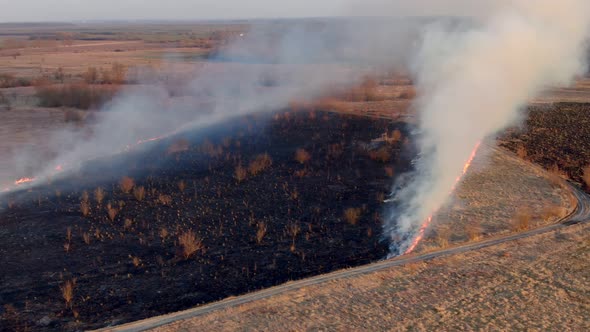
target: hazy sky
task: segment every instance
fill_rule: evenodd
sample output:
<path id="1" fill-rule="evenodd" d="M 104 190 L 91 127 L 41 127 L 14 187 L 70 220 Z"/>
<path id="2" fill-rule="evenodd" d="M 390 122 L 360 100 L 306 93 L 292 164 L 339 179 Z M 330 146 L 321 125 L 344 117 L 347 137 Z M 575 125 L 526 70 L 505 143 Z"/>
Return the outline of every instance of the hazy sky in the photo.
<path id="1" fill-rule="evenodd" d="M 480 15 L 487 12 L 492 4 L 509 0 L 296 0 L 290 1 L 270 0 L 105 0 L 0 0 L 0 22 L 37 21 L 119 20 L 124 19 L 177 19 L 182 20 L 203 19 L 250 18 L 349 16 L 374 15 L 385 16 L 424 15 Z"/>

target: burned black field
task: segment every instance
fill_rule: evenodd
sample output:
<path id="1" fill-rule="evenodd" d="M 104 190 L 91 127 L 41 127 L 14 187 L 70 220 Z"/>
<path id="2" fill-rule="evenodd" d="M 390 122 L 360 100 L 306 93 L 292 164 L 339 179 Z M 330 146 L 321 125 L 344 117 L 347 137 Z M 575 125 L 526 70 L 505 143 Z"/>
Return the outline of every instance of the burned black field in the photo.
<path id="1" fill-rule="evenodd" d="M 590 108 L 588 104 L 570 103 L 555 103 L 547 105 L 530 106 L 527 111 L 527 120 L 521 128 L 513 128 L 500 138 L 501 145 L 518 154 L 521 158 L 526 159 L 542 166 L 553 173 L 585 186 L 586 191 L 590 192 L 590 188 L 584 179 L 584 170 L 590 163 L 590 122 L 588 115 Z"/>
<path id="2" fill-rule="evenodd" d="M 386 256 L 389 243 L 381 241 L 382 201 L 396 175 L 408 170 L 412 154 L 404 123 L 318 112 L 314 113 L 279 113 L 272 118 L 252 117 L 239 119 L 228 124 L 147 144 L 131 152 L 89 162 L 79 171 L 61 180 L 1 198 L 0 223 L 1 330 L 72 330 L 97 328 L 171 312 L 301 278 L 374 261 Z M 385 132 L 389 132 L 389 140 L 371 142 Z"/>

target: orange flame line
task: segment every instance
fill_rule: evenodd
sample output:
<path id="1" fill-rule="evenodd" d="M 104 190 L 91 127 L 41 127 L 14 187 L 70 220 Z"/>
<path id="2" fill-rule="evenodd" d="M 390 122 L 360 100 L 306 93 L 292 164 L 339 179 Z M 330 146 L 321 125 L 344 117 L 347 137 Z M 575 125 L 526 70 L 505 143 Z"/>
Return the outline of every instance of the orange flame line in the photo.
<path id="1" fill-rule="evenodd" d="M 432 213 L 423 223 L 409 248 L 403 254 L 409 254 L 414 251 L 417 246 L 421 241 L 424 237 L 425 232 L 427 228 L 431 225 L 433 218 L 434 214 L 438 211 L 438 209 Z M 449 195 L 453 193 L 471 166 L 474 159 L 481 145 L 481 142 L 478 142 L 472 152 L 464 166 L 461 174 L 458 176 L 450 190 Z"/>
<path id="2" fill-rule="evenodd" d="M 15 181 L 14 184 L 15 185 L 17 186 L 26 183 L 32 182 L 36 179 L 34 177 L 30 178 L 26 177 L 24 178 L 22 178 Z"/>
<path id="3" fill-rule="evenodd" d="M 135 144 L 131 145 L 127 145 L 122 151 L 128 151 L 135 147 L 146 143 L 156 141 L 168 137 L 177 132 L 177 131 L 169 134 L 151 138 L 138 140 Z M 24 184 L 35 182 L 38 179 L 35 177 L 24 177 L 14 181 L 13 187 L 8 186 L 2 189 L 1 192 L 8 192 L 15 188 Z M 55 171 L 54 175 L 63 171 L 65 166 L 63 165 L 57 165 L 54 170 Z"/>

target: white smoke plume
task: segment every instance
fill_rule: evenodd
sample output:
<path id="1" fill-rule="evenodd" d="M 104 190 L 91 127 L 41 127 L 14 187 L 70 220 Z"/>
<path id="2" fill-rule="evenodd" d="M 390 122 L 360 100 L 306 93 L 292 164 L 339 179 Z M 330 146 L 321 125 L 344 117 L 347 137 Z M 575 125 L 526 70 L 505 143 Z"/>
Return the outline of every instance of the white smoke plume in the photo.
<path id="1" fill-rule="evenodd" d="M 427 218 L 443 206 L 449 198 L 449 193 L 475 146 L 482 140 L 499 132 L 519 120 L 519 111 L 533 97 L 549 86 L 566 85 L 578 74 L 582 74 L 585 68 L 586 44 L 590 26 L 590 2 L 586 0 L 519 0 L 506 3 L 493 14 L 482 22 L 470 27 L 459 27 L 435 23 L 425 30 L 421 48 L 414 66 L 419 95 L 416 106 L 419 111 L 419 146 L 420 154 L 412 179 L 395 193 L 395 199 L 401 203 L 400 210 L 391 213 L 385 226 L 385 234 L 394 238 L 409 234 L 415 234 Z M 411 243 L 407 242 L 391 250 L 404 252 Z"/>

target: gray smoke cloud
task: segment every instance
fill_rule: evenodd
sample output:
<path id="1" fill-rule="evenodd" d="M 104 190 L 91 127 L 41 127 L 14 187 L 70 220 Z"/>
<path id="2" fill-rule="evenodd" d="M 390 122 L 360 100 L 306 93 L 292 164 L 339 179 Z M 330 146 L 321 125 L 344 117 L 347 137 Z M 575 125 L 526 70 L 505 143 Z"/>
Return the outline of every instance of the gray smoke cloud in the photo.
<path id="1" fill-rule="evenodd" d="M 549 86 L 568 85 L 577 74 L 584 74 L 585 67 L 586 43 L 590 26 L 590 3 L 586 0 L 566 0 L 562 1 L 546 0 L 518 0 L 506 4 L 485 20 L 471 27 L 460 27 L 437 23 L 429 26 L 424 32 L 421 47 L 413 67 L 417 80 L 419 95 L 416 105 L 419 112 L 419 141 L 420 157 L 416 164 L 416 170 L 411 180 L 395 193 L 395 199 L 401 203 L 401 216 L 398 211 L 391 213 L 385 227 L 385 233 L 393 237 L 410 233 L 414 235 L 426 219 L 442 207 L 449 198 L 449 191 L 462 173 L 464 165 L 478 142 L 501 131 L 519 119 L 519 110 L 533 97 Z M 403 252 L 410 246 L 410 239 L 399 248 L 393 249 Z"/>

